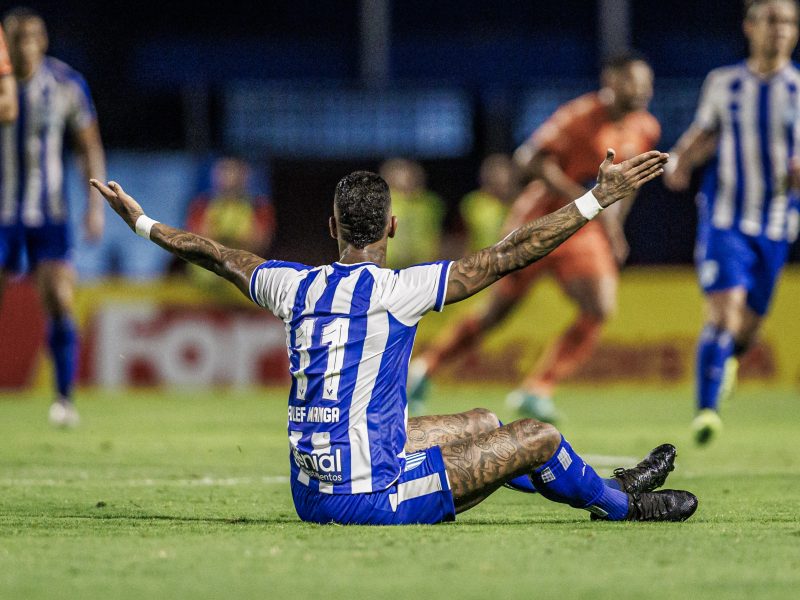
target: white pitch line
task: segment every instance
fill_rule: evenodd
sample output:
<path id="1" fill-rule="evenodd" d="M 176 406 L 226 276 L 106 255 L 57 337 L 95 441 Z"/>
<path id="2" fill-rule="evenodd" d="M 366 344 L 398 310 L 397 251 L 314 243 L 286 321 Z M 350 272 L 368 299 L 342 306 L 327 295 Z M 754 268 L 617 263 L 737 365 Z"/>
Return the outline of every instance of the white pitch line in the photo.
<path id="1" fill-rule="evenodd" d="M 267 485 L 286 484 L 290 481 L 288 476 L 216 478 L 209 476 L 195 479 L 131 479 L 119 480 L 104 478 L 99 478 L 94 480 L 82 477 L 66 479 L 59 479 L 45 478 L 41 479 L 27 478 L 14 478 L 0 479 L 0 487 L 48 487 L 71 486 L 76 484 L 85 485 L 96 485 L 134 487 L 151 487 L 162 486 L 185 487 L 227 487 L 241 485 L 263 484 Z"/>
<path id="2" fill-rule="evenodd" d="M 624 456 L 598 455 L 587 454 L 583 456 L 587 464 L 588 464 L 594 467 L 609 468 L 614 467 L 629 467 L 638 464 L 640 459 Z"/>

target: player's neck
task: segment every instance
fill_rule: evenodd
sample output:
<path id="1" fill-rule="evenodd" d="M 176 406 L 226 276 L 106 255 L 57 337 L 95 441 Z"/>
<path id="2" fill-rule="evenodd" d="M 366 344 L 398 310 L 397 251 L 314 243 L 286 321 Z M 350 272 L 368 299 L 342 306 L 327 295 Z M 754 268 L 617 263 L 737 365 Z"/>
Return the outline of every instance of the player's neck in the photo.
<path id="1" fill-rule="evenodd" d="M 44 56 L 41 59 L 29 65 L 15 65 L 14 74 L 18 81 L 25 82 L 32 78 L 40 68 L 44 61 Z"/>
<path id="2" fill-rule="evenodd" d="M 382 267 L 385 266 L 386 258 L 386 243 L 379 242 L 374 244 L 369 245 L 362 249 L 356 248 L 350 245 L 346 245 L 340 249 L 340 257 L 338 262 L 344 264 L 354 264 L 367 262 L 374 263 Z"/>
<path id="3" fill-rule="evenodd" d="M 782 56 L 752 55 L 747 61 L 748 70 L 760 76 L 769 76 L 783 69 L 790 61 L 790 57 Z"/>

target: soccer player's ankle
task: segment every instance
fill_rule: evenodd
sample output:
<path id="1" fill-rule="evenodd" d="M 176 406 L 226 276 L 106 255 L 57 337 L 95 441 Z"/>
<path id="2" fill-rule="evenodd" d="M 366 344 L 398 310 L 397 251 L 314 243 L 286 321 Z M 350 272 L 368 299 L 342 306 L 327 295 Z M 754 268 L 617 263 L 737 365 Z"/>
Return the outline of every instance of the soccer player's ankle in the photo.
<path id="1" fill-rule="evenodd" d="M 538 379 L 530 379 L 525 381 L 520 388 L 520 391 L 529 395 L 547 398 L 551 398 L 555 388 L 554 382 L 536 378 Z"/>
<path id="2" fill-rule="evenodd" d="M 628 512 L 628 499 L 627 494 L 607 486 L 590 465 L 586 464 L 562 436 L 561 442 L 554 455 L 534 471 L 531 478 L 536 489 L 545 497 L 553 501 L 568 504 L 573 507 L 588 510 L 611 520 L 625 519 Z"/>
<path id="3" fill-rule="evenodd" d="M 725 362 L 731 357 L 734 351 L 733 334 L 729 331 L 711 324 L 707 324 L 702 331 L 697 350 L 697 390 L 698 410 L 709 409 L 717 410 L 724 371 Z"/>

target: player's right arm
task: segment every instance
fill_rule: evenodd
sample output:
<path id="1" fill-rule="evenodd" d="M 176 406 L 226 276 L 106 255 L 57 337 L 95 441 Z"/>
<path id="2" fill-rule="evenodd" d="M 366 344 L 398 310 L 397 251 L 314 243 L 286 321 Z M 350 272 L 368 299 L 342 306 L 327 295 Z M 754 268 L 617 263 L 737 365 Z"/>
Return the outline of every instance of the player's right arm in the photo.
<path id="1" fill-rule="evenodd" d="M 0 25 L 0 123 L 10 123 L 17 119 L 18 112 L 18 100 L 16 82 L 2 28 Z"/>
<path id="2" fill-rule="evenodd" d="M 449 304 L 468 298 L 508 274 L 539 260 L 557 247 L 589 221 L 573 202 L 548 215 L 519 227 L 497 244 L 454 262 L 449 273 L 445 303 Z M 597 185 L 593 188 L 592 193 L 602 209 L 628 197 L 649 181 L 663 173 L 663 167 L 670 155 L 656 151 L 644 153 L 617 165 L 613 165 L 614 151 L 609 149 L 606 159 L 600 166 Z"/>
<path id="3" fill-rule="evenodd" d="M 673 191 L 684 191 L 689 187 L 692 173 L 696 168 L 704 164 L 712 157 L 716 150 L 718 136 L 717 132 L 703 129 L 693 124 L 681 137 L 671 151 L 674 157 L 667 170 L 664 181 L 666 186 Z"/>
<path id="4" fill-rule="evenodd" d="M 718 136 L 721 97 L 718 91 L 719 86 L 718 81 L 719 73 L 713 70 L 708 76 L 704 84 L 694 121 L 679 139 L 675 146 L 670 152 L 672 159 L 667 166 L 664 180 L 665 186 L 674 191 L 683 191 L 689 187 L 693 170 L 707 162 L 716 151 Z"/>
<path id="5" fill-rule="evenodd" d="M 249 283 L 254 270 L 266 260 L 246 251 L 229 248 L 207 238 L 160 223 L 155 223 L 150 230 L 149 239 L 166 250 L 183 259 L 206 269 L 226 279 L 236 285 L 245 296 L 250 297 Z M 105 185 L 93 178 L 89 183 L 101 193 L 111 207 L 126 223 L 132 230 L 136 232 L 136 221 L 145 214 L 140 205 L 115 182 Z"/>

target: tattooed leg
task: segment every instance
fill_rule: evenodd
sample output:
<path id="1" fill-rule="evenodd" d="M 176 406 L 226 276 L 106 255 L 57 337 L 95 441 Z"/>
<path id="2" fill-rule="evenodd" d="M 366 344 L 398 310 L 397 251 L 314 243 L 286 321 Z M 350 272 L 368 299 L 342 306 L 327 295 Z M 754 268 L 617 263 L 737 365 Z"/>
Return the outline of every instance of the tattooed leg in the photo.
<path id="1" fill-rule="evenodd" d="M 523 419 L 489 432 L 455 441 L 441 448 L 457 512 L 462 512 L 478 504 L 504 483 L 525 474 L 529 474 L 533 485 L 540 494 L 550 500 L 597 513 L 612 520 L 624 519 L 628 513 L 628 494 L 607 486 L 591 466 L 586 464 L 553 426 L 530 419 Z"/>
<path id="2" fill-rule="evenodd" d="M 530 473 L 553 457 L 561 441 L 561 435 L 554 426 L 531 419 L 523 419 L 488 432 L 457 440 L 442 446 L 442 452 L 457 512 L 462 512 L 478 504 L 506 482 L 520 475 Z"/>
<path id="3" fill-rule="evenodd" d="M 406 452 L 413 452 L 426 449 L 435 445 L 442 446 L 457 440 L 470 437 L 497 429 L 500 425 L 499 420 L 495 414 L 487 409 L 477 408 L 466 412 L 447 415 L 435 415 L 409 418 L 407 430 Z"/>

